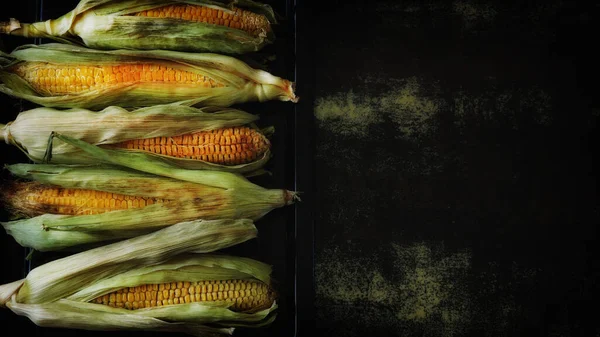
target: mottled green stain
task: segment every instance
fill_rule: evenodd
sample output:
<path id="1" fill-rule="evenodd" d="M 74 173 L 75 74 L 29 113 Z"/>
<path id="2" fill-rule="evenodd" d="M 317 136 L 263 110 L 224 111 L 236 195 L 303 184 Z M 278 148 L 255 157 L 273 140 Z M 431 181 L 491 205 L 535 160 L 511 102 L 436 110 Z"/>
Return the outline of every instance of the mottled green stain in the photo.
<path id="1" fill-rule="evenodd" d="M 315 116 L 320 125 L 328 130 L 339 134 L 360 137 L 369 137 L 369 127 L 375 124 L 392 120 L 398 131 L 396 136 L 408 139 L 415 139 L 432 132 L 435 125 L 434 119 L 443 102 L 440 98 L 431 97 L 424 93 L 419 80 L 415 76 L 404 80 L 400 80 L 395 90 L 388 91 L 381 95 L 370 95 L 366 93 L 357 93 L 352 90 L 347 93 L 342 93 L 316 99 Z"/>
<path id="2" fill-rule="evenodd" d="M 380 103 L 381 111 L 388 114 L 391 119 L 395 124 L 401 136 L 410 139 L 419 137 L 433 132 L 436 124 L 435 117 L 444 102 L 439 98 L 432 97 L 423 92 L 422 86 L 414 76 L 406 80 L 406 82 L 395 91 L 381 97 L 379 101 Z"/>
<path id="3" fill-rule="evenodd" d="M 514 254 L 510 257 L 494 251 L 493 244 L 502 237 L 491 237 L 495 230 L 505 236 L 512 229 L 521 234 L 515 223 L 528 223 L 530 216 L 519 209 L 532 184 L 543 183 L 545 179 L 530 181 L 528 172 L 553 164 L 553 155 L 539 161 L 528 153 L 557 153 L 541 146 L 559 121 L 554 117 L 576 115 L 575 111 L 558 111 L 557 103 L 568 94 L 569 82 L 558 86 L 548 81 L 570 67 L 553 69 L 549 77 L 541 74 L 545 60 L 534 48 L 555 40 L 554 29 L 547 24 L 558 20 L 556 13 L 565 6 L 560 2 L 532 4 L 524 9 L 497 2 L 463 0 L 444 3 L 408 1 L 375 3 L 364 8 L 375 13 L 374 20 L 387 34 L 373 45 L 381 45 L 399 37 L 408 43 L 423 30 L 435 29 L 450 38 L 432 50 L 449 51 L 448 64 L 474 70 L 463 78 L 444 78 L 452 73 L 433 68 L 423 72 L 450 86 L 420 76 L 412 61 L 423 67 L 430 65 L 427 60 L 407 59 L 407 68 L 374 66 L 349 70 L 357 74 L 352 91 L 326 91 L 336 85 L 326 80 L 315 108 L 317 131 L 317 166 L 324 172 L 319 189 L 329 206 L 323 206 L 321 226 L 328 235 L 317 236 L 316 267 L 317 309 L 324 326 L 342 336 L 448 336 L 475 335 L 495 337 L 519 335 L 520 329 L 531 327 L 545 308 L 537 303 L 559 301 L 560 293 L 547 291 L 551 273 L 509 259 L 528 257 Z M 491 236 L 464 241 L 472 250 L 449 250 L 440 242 L 407 243 L 422 224 L 433 219 L 427 212 L 430 208 L 446 215 L 446 205 L 439 201 L 450 200 L 447 213 L 456 218 L 456 230 L 492 223 Z M 379 239 L 360 248 L 354 244 L 345 245 L 347 238 L 360 238 L 379 222 L 387 223 L 382 202 L 401 207 L 397 227 L 389 226 L 365 240 L 379 235 Z M 547 336 L 569 336 L 571 332 L 565 321 L 548 324 Z M 592 116 L 585 122 L 596 126 L 600 110 L 592 108 Z M 425 47 L 408 48 L 409 55 L 428 51 L 428 41 Z M 403 53 L 408 49 L 385 47 L 384 53 Z M 532 195 L 536 205 L 544 205 L 543 198 Z M 445 181 L 455 182 L 444 194 Z M 412 223 L 402 221 L 412 216 L 419 217 Z M 389 191 L 378 193 L 382 186 L 390 186 Z M 464 54 L 452 54 L 457 48 L 463 48 Z"/>
<path id="4" fill-rule="evenodd" d="M 481 94 L 475 94 L 462 90 L 452 93 L 449 101 L 442 96 L 440 88 L 434 84 L 426 84 L 415 76 L 401 80 L 391 80 L 395 89 L 386 91 L 377 95 L 352 90 L 348 92 L 317 98 L 314 112 L 320 128 L 341 135 L 362 138 L 373 137 L 372 127 L 391 121 L 397 131 L 391 136 L 399 139 L 420 142 L 434 137 L 442 122 L 441 117 L 448 109 L 454 117 L 454 126 L 460 132 L 487 126 L 506 126 L 515 130 L 521 129 L 524 122 L 545 127 L 553 123 L 551 112 L 553 101 L 551 96 L 544 90 L 536 86 L 522 89 L 503 90 L 491 89 Z M 367 83 L 373 79 L 365 79 Z"/>
<path id="5" fill-rule="evenodd" d="M 382 275 L 379 271 L 375 270 L 373 273 L 368 291 L 368 301 L 372 302 L 381 303 L 387 305 L 391 305 L 396 298 L 390 295 L 394 293 L 394 285 Z"/>
<path id="6" fill-rule="evenodd" d="M 418 332 L 424 336 L 459 336 L 467 334 L 474 328 L 484 331 L 483 336 L 513 336 L 515 324 L 523 320 L 523 315 L 527 315 L 527 299 L 519 298 L 518 294 L 525 292 L 534 292 L 543 269 L 528 267 L 515 261 L 503 266 L 494 261 L 473 268 L 473 252 L 469 250 L 448 251 L 442 243 L 418 242 L 411 244 L 390 243 L 381 245 L 378 249 L 361 248 L 350 241 L 347 246 L 332 245 L 319 251 L 316 257 L 315 273 L 316 285 L 316 307 L 328 317 L 320 317 L 331 323 L 339 322 L 348 327 L 358 324 L 368 329 L 383 327 L 396 331 L 398 335 L 411 335 Z M 556 325 L 553 330 L 560 331 L 561 325 Z"/>
<path id="7" fill-rule="evenodd" d="M 323 251 L 315 268 L 318 304 L 332 303 L 337 310 L 345 310 L 342 306 L 373 306 L 383 308 L 380 315 L 364 317 L 368 324 L 379 324 L 405 326 L 412 326 L 416 324 L 429 331 L 429 335 L 439 332 L 444 336 L 452 336 L 459 330 L 463 329 L 470 320 L 471 303 L 464 284 L 470 268 L 471 256 L 469 252 L 448 253 L 443 250 L 443 246 L 437 245 L 434 252 L 427 243 L 418 243 L 411 245 L 392 244 L 381 253 L 393 255 L 392 269 L 385 269 L 377 255 L 367 255 L 351 258 L 349 252 L 339 248 L 328 248 Z"/>
<path id="8" fill-rule="evenodd" d="M 503 125 L 514 130 L 520 130 L 525 122 L 545 127 L 552 125 L 553 119 L 551 112 L 552 106 L 552 98 L 546 91 L 536 86 L 517 90 L 489 90 L 482 94 L 474 95 L 465 91 L 459 91 L 453 95 L 452 111 L 454 116 L 454 122 L 459 131 L 463 133 L 474 128 Z"/>
<path id="9" fill-rule="evenodd" d="M 494 5 L 489 3 L 476 3 L 469 1 L 454 1 L 452 4 L 453 13 L 460 16 L 466 29 L 472 28 L 473 26 L 483 24 L 489 25 L 493 22 L 498 12 Z"/>
<path id="10" fill-rule="evenodd" d="M 437 328 L 445 331 L 447 335 L 458 328 L 455 324 L 463 325 L 469 321 L 471 304 L 464 285 L 471 265 L 471 252 L 462 252 L 448 253 L 443 250 L 443 246 L 437 245 L 434 250 L 430 245 L 421 243 L 410 246 L 392 245 L 396 257 L 394 265 L 395 269 L 404 270 L 404 278 L 400 284 L 401 296 L 396 313 L 398 319 L 438 325 Z"/>
<path id="11" fill-rule="evenodd" d="M 317 99 L 315 107 L 315 115 L 318 120 L 326 124 L 328 129 L 334 132 L 345 135 L 350 135 L 366 137 L 368 134 L 368 127 L 372 124 L 382 121 L 381 116 L 377 111 L 376 106 L 372 101 L 371 97 L 365 95 L 355 94 L 352 90 L 347 93 Z"/>
<path id="12" fill-rule="evenodd" d="M 331 249 L 325 249 L 321 254 L 323 259 L 315 268 L 316 272 L 315 276 L 316 280 L 316 293 L 318 297 L 325 298 L 336 302 L 349 303 L 360 301 L 366 301 L 368 298 L 368 291 L 370 279 L 368 275 L 374 272 L 371 268 L 374 261 L 372 258 L 362 257 L 350 260 L 348 256 L 343 256 L 339 249 L 335 248 Z"/>

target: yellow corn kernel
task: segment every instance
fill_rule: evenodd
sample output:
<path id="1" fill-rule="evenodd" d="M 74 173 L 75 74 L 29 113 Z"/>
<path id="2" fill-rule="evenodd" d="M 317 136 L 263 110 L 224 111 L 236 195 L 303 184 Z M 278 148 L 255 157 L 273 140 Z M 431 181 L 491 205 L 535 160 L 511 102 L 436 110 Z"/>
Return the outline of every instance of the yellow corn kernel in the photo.
<path id="1" fill-rule="evenodd" d="M 109 88 L 110 86 L 141 82 L 166 82 L 175 84 L 182 83 L 189 83 L 213 88 L 224 87 L 224 84 L 206 76 L 151 63 L 147 63 L 135 65 L 79 66 L 56 64 L 41 62 L 22 62 L 12 67 L 12 71 L 24 79 L 39 93 L 50 96 L 82 93 L 88 91 Z"/>
<path id="2" fill-rule="evenodd" d="M 269 286 L 259 281 L 251 280 L 225 280 L 219 281 L 221 286 L 226 286 L 232 289 L 237 285 L 242 284 L 255 291 L 242 292 L 232 291 L 227 292 L 219 291 L 219 286 L 211 287 L 196 287 L 200 282 L 178 282 L 174 286 L 167 283 L 159 285 L 159 289 L 151 286 L 147 284 L 145 292 L 141 287 L 133 287 L 123 288 L 113 292 L 101 296 L 89 302 L 119 307 L 123 307 L 133 310 L 158 305 L 171 305 L 202 301 L 220 301 L 227 300 L 233 303 L 232 310 L 237 311 L 257 311 L 270 307 L 275 299 L 275 293 Z M 183 290 L 187 290 L 186 285 L 189 287 L 195 287 L 193 296 Z"/>
<path id="3" fill-rule="evenodd" d="M 245 10 L 236 7 L 231 14 L 219 9 L 213 9 L 198 5 L 169 5 L 161 7 L 134 13 L 133 15 L 147 17 L 174 18 L 189 21 L 202 22 L 230 27 L 242 30 L 254 36 L 258 36 L 271 30 L 269 21 L 265 16 Z"/>
<path id="4" fill-rule="evenodd" d="M 15 183 L 15 190 L 12 194 L 11 204 L 21 209 L 29 215 L 34 216 L 47 213 L 54 214 L 76 215 L 87 214 L 98 214 L 122 208 L 141 208 L 150 203 L 149 200 L 153 199 L 152 202 L 163 202 L 163 200 L 156 198 L 144 198 L 136 196 L 128 196 L 91 190 L 63 188 L 46 185 L 34 182 Z M 129 198 L 129 200 L 121 200 L 125 198 Z"/>
<path id="5" fill-rule="evenodd" d="M 158 137 L 147 139 L 136 139 L 114 144 L 118 148 L 144 151 L 173 157 L 208 161 L 216 164 L 229 165 L 237 165 L 252 162 L 264 154 L 270 146 L 269 142 L 258 130 L 247 127 L 237 127 L 233 128 L 225 128 L 171 137 Z M 204 154 L 212 154 L 210 158 Z"/>

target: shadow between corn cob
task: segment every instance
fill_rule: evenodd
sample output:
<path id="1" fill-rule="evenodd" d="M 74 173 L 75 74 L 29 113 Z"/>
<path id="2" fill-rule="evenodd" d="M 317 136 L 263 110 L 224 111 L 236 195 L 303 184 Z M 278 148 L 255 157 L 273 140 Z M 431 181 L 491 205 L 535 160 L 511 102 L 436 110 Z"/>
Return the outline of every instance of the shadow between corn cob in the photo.
<path id="1" fill-rule="evenodd" d="M 274 13 L 270 6 L 247 0 L 238 1 L 174 0 L 148 0 L 141 2 L 137 0 L 103 0 L 82 0 L 75 9 L 59 18 L 31 24 L 21 23 L 15 19 L 0 24 L 0 32 L 27 37 L 40 37 L 54 39 L 60 42 L 87 46 L 98 49 L 135 49 L 140 50 L 157 49 L 234 54 L 239 54 L 257 51 L 275 40 L 271 25 L 276 22 Z"/>

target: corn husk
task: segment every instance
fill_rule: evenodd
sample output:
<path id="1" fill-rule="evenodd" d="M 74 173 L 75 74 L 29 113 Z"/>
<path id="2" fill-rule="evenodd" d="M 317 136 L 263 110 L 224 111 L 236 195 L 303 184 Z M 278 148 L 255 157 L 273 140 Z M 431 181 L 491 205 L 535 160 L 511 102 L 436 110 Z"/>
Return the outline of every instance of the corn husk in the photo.
<path id="1" fill-rule="evenodd" d="M 86 46 L 97 49 L 136 49 L 141 50 L 158 49 L 203 52 L 212 52 L 228 54 L 239 54 L 257 51 L 274 41 L 275 37 L 271 29 L 254 36 L 242 30 L 205 23 L 163 18 L 151 18 L 128 15 L 133 13 L 173 4 L 190 4 L 201 5 L 230 12 L 233 6 L 264 15 L 271 24 L 276 23 L 275 14 L 270 6 L 247 0 L 226 1 L 204 0 L 147 0 L 143 1 L 135 0 L 118 1 L 114 0 L 82 0 L 72 11 L 59 18 L 30 24 L 22 23 L 15 19 L 0 24 L 0 31 L 6 34 L 28 37 L 38 37 L 54 39 L 60 42 Z"/>
<path id="2" fill-rule="evenodd" d="M 137 109 L 130 111 L 121 107 L 111 106 L 98 112 L 79 108 L 65 110 L 43 107 L 21 112 L 14 121 L 4 125 L 0 124 L 0 138 L 18 147 L 34 162 L 42 162 L 48 147 L 48 140 L 53 130 L 95 145 L 106 146 L 127 140 L 158 137 L 167 137 L 227 127 L 250 125 L 257 120 L 257 116 L 236 109 L 212 107 L 198 108 L 176 104 L 169 104 Z M 252 162 L 236 165 L 222 165 L 196 159 L 176 158 L 164 155 L 144 152 L 144 156 L 151 160 L 157 160 L 179 168 L 214 170 L 251 174 L 264 166 L 271 156 L 269 150 Z M 52 145 L 52 163 L 65 164 L 94 164 L 98 162 L 78 148 L 60 141 L 55 141 Z M 129 154 L 137 150 L 114 149 Z"/>
<path id="3" fill-rule="evenodd" d="M 247 188 L 251 188 L 251 185 L 247 185 L 248 181 L 239 179 L 231 180 L 220 179 L 218 175 L 226 172 L 193 170 L 178 168 L 161 161 L 155 160 L 148 160 L 144 153 L 134 152 L 128 153 L 102 148 L 74 138 L 58 133 L 52 133 L 51 139 L 55 138 L 71 145 L 79 148 L 99 163 L 110 165 L 114 165 L 161 176 L 173 178 L 179 180 L 202 184 L 208 181 L 218 185 L 222 188 L 226 188 L 237 187 L 238 189 Z M 297 193 L 287 191 L 286 199 L 293 200 L 300 200 Z M 52 149 L 50 146 L 46 155 L 46 161 L 51 161 L 52 153 Z M 235 181 L 235 184 L 231 185 L 231 181 Z"/>
<path id="4" fill-rule="evenodd" d="M 270 308 L 253 313 L 230 311 L 226 303 L 218 302 L 208 304 L 199 302 L 131 310 L 115 308 L 88 302 L 94 298 L 124 287 L 133 287 L 144 284 L 183 281 L 192 282 L 211 279 L 217 280 L 232 279 L 255 279 L 270 285 L 271 267 L 258 261 L 240 257 L 209 254 L 195 254 L 190 252 L 210 252 L 242 242 L 256 235 L 256 228 L 247 220 L 226 220 L 222 221 L 198 221 L 178 224 L 153 233 L 82 252 L 44 264 L 32 270 L 25 279 L 0 286 L 0 306 L 5 306 L 17 314 L 29 317 L 35 324 L 46 327 L 60 327 L 93 330 L 108 330 L 127 329 L 177 331 L 195 335 L 216 334 L 231 334 L 234 326 L 254 327 L 268 324 L 275 319 L 277 304 L 273 303 Z"/>
<path id="5" fill-rule="evenodd" d="M 134 50 L 118 50 L 104 51 L 62 44 L 51 43 L 39 45 L 25 45 L 17 48 L 10 54 L 0 53 L 0 92 L 44 106 L 52 107 L 102 109 L 112 105 L 124 107 L 141 107 L 185 101 L 191 101 L 198 105 L 227 107 L 237 103 L 274 100 L 297 102 L 297 98 L 294 93 L 293 83 L 262 70 L 252 68 L 245 63 L 232 57 L 208 53 L 189 53 L 173 51 L 155 50 L 142 51 Z M 141 62 L 157 62 L 163 65 L 197 73 L 208 74 L 216 81 L 225 85 L 224 87 L 211 88 L 192 84 L 165 82 L 122 82 L 84 92 L 65 95 L 47 96 L 43 93 L 38 92 L 24 79 L 11 71 L 11 66 L 21 62 L 44 62 L 56 64 L 94 65 L 137 64 Z"/>
<path id="6" fill-rule="evenodd" d="M 31 215 L 24 212 L 19 213 L 25 202 L 11 198 L 10 188 L 3 188 L 4 197 L 17 220 L 0 222 L 8 234 L 12 236 L 20 245 L 42 251 L 69 249 L 78 249 L 84 245 L 127 238 L 145 234 L 179 222 L 201 219 L 236 219 L 245 218 L 257 220 L 273 209 L 293 203 L 296 198 L 294 192 L 277 189 L 266 189 L 250 182 L 241 176 L 232 173 L 213 171 L 198 171 L 196 182 L 184 181 L 112 166 L 80 166 L 37 164 L 15 164 L 5 166 L 14 176 L 60 187 L 88 189 L 121 194 L 169 199 L 170 202 L 150 205 L 140 208 L 117 210 L 99 214 L 87 215 L 68 215 L 44 214 L 26 218 Z"/>

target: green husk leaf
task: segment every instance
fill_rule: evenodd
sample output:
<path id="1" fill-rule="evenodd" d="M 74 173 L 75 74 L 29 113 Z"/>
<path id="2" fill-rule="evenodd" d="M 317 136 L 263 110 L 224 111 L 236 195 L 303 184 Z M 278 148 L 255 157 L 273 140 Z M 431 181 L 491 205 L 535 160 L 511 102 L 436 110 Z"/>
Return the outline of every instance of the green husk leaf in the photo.
<path id="1" fill-rule="evenodd" d="M 222 187 L 192 183 L 132 170 L 120 167 L 107 165 L 64 165 L 42 164 L 28 164 L 20 163 L 4 166 L 12 175 L 26 179 L 67 188 L 89 189 L 128 195 L 181 200 L 196 199 L 222 192 Z"/>
<path id="2" fill-rule="evenodd" d="M 226 172 L 195 170 L 188 170 L 179 168 L 175 168 L 167 163 L 156 160 L 150 160 L 139 153 L 124 153 L 120 151 L 105 149 L 65 135 L 54 133 L 51 137 L 55 137 L 69 144 L 79 148 L 100 162 L 129 168 L 140 171 L 190 182 L 228 189 L 235 188 L 242 190 L 248 189 L 252 190 L 256 190 L 258 186 L 250 182 L 242 176 L 237 174 Z M 285 204 L 292 204 L 297 198 L 295 192 L 285 191 Z"/>
<path id="3" fill-rule="evenodd" d="M 180 222 L 198 219 L 259 219 L 274 208 L 281 207 L 292 201 L 287 199 L 292 192 L 274 189 L 265 189 L 246 180 L 240 176 L 224 172 L 198 171 L 206 184 L 194 183 L 115 167 L 99 166 L 72 166 L 41 164 L 15 164 L 5 166 L 15 176 L 65 188 L 82 188 L 122 194 L 168 198 L 170 202 L 151 205 L 141 208 L 119 210 L 93 215 L 67 215 L 45 214 L 29 218 L 1 223 L 9 235 L 13 236 L 20 245 L 42 251 L 57 250 L 109 240 L 113 240 L 137 236 Z"/>
<path id="4" fill-rule="evenodd" d="M 212 107 L 198 108 L 177 104 L 168 104 L 148 107 L 130 111 L 120 107 L 112 106 L 98 112 L 77 108 L 62 110 L 44 107 L 21 112 L 13 122 L 6 125 L 0 125 L 0 132 L 5 140 L 19 147 L 35 162 L 42 162 L 48 146 L 48 138 L 54 130 L 95 145 L 108 145 L 134 139 L 174 136 L 191 133 L 252 124 L 259 117 L 236 109 Z M 222 165 L 194 159 L 176 158 L 157 154 L 145 153 L 150 160 L 159 156 L 160 160 L 179 168 L 217 170 L 248 174 L 262 168 L 272 155 L 268 150 L 258 159 L 249 163 L 237 165 Z M 63 164 L 96 164 L 96 160 L 88 156 L 78 148 L 63 142 L 52 142 L 52 162 Z M 120 150 L 128 153 L 135 150 Z"/>
<path id="5" fill-rule="evenodd" d="M 254 161 L 249 163 L 236 165 L 222 165 L 194 159 L 176 158 L 170 157 L 166 155 L 162 155 L 146 153 L 142 154 L 149 160 L 153 160 L 156 158 L 160 158 L 165 163 L 169 164 L 174 168 L 178 168 L 194 170 L 212 170 L 236 173 L 244 174 L 246 176 L 255 176 L 264 165 L 268 162 L 271 157 L 271 151 L 267 150 L 263 155 Z M 131 151 L 125 150 L 114 150 L 127 153 Z"/>
<path id="6" fill-rule="evenodd" d="M 230 304 L 220 300 L 213 303 L 197 302 L 168 306 L 144 308 L 133 311 L 88 302 L 124 287 L 170 282 L 235 279 L 259 280 L 270 286 L 271 266 L 248 258 L 215 254 L 200 254 L 192 252 L 207 253 L 243 242 L 256 236 L 256 227 L 248 220 L 226 220 L 221 221 L 200 221 L 178 224 L 149 234 L 71 255 L 34 268 L 25 279 L 0 286 L 0 306 L 6 306 L 17 314 L 29 317 L 35 324 L 45 327 L 61 327 L 94 330 L 129 330 L 133 329 L 175 331 L 197 334 L 232 333 L 233 326 L 248 327 L 260 327 L 271 323 L 276 315 L 277 305 L 274 301 L 271 307 L 254 312 L 237 312 L 230 310 Z"/>
<path id="7" fill-rule="evenodd" d="M 21 303 L 41 303 L 50 302 L 65 298 L 94 283 L 114 275 L 145 266 L 163 263 L 176 256 L 186 252 L 196 251 L 201 252 L 210 252 L 232 246 L 256 237 L 257 232 L 255 227 L 249 219 L 236 220 L 196 221 L 180 223 L 152 233 L 74 254 L 45 264 L 34 269 L 29 273 L 23 285 L 18 292 L 16 300 Z"/>
<path id="8" fill-rule="evenodd" d="M 251 326 L 246 323 L 239 323 L 234 321 L 224 322 L 219 323 L 224 326 L 234 327 L 250 327 L 257 328 L 267 326 L 271 324 L 276 320 L 277 314 L 275 311 L 270 311 L 262 320 L 262 321 L 257 322 L 253 322 Z"/>
<path id="9" fill-rule="evenodd" d="M 43 327 L 79 329 L 86 330 L 137 330 L 160 331 L 181 332 L 197 336 L 220 336 L 233 334 L 233 328 L 215 328 L 199 324 L 177 322 L 173 323 L 150 317 L 146 317 L 118 310 L 108 310 L 101 305 L 71 301 L 62 299 L 55 302 L 39 304 L 25 304 L 14 301 L 6 304 L 17 315 L 26 316 L 37 325 Z"/>
<path id="10" fill-rule="evenodd" d="M 253 69 L 245 63 L 229 56 L 207 53 L 189 53 L 161 50 L 121 50 L 103 51 L 68 45 L 51 43 L 40 45 L 25 45 L 14 50 L 9 56 L 14 60 L 0 69 L 0 79 L 4 84 L 0 85 L 0 92 L 45 106 L 69 108 L 73 107 L 99 109 L 114 105 L 126 107 L 147 106 L 193 100 L 199 105 L 208 106 L 212 105 L 226 107 L 241 102 L 277 100 L 297 102 L 292 83 L 286 80 L 259 69 Z M 31 86 L 24 80 L 10 72 L 10 65 L 25 61 L 100 65 L 136 63 L 142 61 L 159 63 L 188 71 L 204 73 L 226 87 L 210 88 L 189 84 L 162 82 L 125 82 L 80 93 L 58 96 L 45 96 L 32 90 Z"/>
<path id="11" fill-rule="evenodd" d="M 191 282 L 210 280 L 245 279 L 257 279 L 265 283 L 270 284 L 271 267 L 263 263 L 247 258 L 221 255 L 201 254 L 191 254 L 178 256 L 158 265 L 144 266 L 104 279 L 80 290 L 66 298 L 67 299 L 86 302 L 98 297 L 125 287 L 134 287 L 140 285 L 173 282 L 184 280 Z"/>
<path id="12" fill-rule="evenodd" d="M 180 304 L 176 306 L 168 306 L 143 309 L 138 313 L 140 316 L 151 317 L 171 321 L 176 321 L 193 322 L 202 324 L 213 323 L 226 326 L 230 326 L 230 322 L 235 322 L 236 326 L 251 327 L 255 324 L 261 324 L 271 313 L 277 309 L 277 304 L 274 302 L 270 308 L 253 313 L 244 313 L 232 311 L 225 307 L 210 305 L 205 305 L 197 302 L 193 303 Z"/>
<path id="13" fill-rule="evenodd" d="M 228 10 L 235 6 L 263 15 L 272 23 L 276 23 L 275 14 L 270 6 L 247 0 L 227 1 L 201 0 L 173 0 L 169 1 L 159 0 L 128 0 L 124 1 L 110 0 L 82 0 L 75 9 L 59 18 L 31 24 L 20 23 L 14 19 L 2 25 L 3 31 L 8 34 L 30 37 L 40 37 L 53 39 L 63 43 L 82 45 L 97 49 L 159 49 L 204 52 L 213 52 L 229 54 L 239 54 L 257 51 L 273 41 L 275 37 L 271 30 L 258 36 L 253 36 L 241 30 L 227 27 L 198 22 L 160 18 L 149 18 L 126 15 L 132 13 L 155 8 L 170 4 L 182 3 L 203 5 L 216 9 Z"/>
<path id="14" fill-rule="evenodd" d="M 215 328 L 200 324 L 185 322 L 170 322 L 155 318 L 139 315 L 126 310 L 121 310 L 96 304 L 84 303 L 62 299 L 54 302 L 38 304 L 25 304 L 14 301 L 6 303 L 8 308 L 18 315 L 25 316 L 37 325 L 43 327 L 64 328 L 88 330 L 102 330 L 106 331 L 119 330 L 137 330 L 179 332 L 204 337 L 212 336 L 216 337 L 233 334 L 234 328 Z"/>
<path id="15" fill-rule="evenodd" d="M 134 312 L 130 310 L 83 302 L 62 299 L 54 302 L 41 304 L 23 304 L 15 301 L 7 303 L 7 307 L 17 314 L 26 316 L 39 326 L 48 327 L 64 327 L 91 330 L 119 330 L 128 329 L 176 331 L 203 335 L 207 332 L 212 333 L 228 333 L 233 332 L 233 328 L 225 328 L 230 326 L 243 327 L 260 327 L 272 323 L 275 318 L 276 302 L 269 308 L 253 313 L 245 313 L 235 312 L 223 307 L 208 304 L 194 303 L 181 304 L 173 306 L 158 307 L 139 309 Z M 223 326 L 223 328 L 210 327 L 204 324 L 210 324 Z"/>
<path id="16" fill-rule="evenodd" d="M 120 210 L 94 215 L 67 215 L 45 214 L 36 217 L 4 222 L 0 222 L 7 233 L 12 236 L 21 246 L 28 247 L 41 251 L 51 251 L 75 248 L 84 245 L 105 241 L 110 241 L 138 236 L 172 225 L 180 221 L 192 221 L 199 218 L 212 219 L 226 218 L 236 211 L 221 212 L 220 216 L 208 215 L 212 210 L 191 201 L 175 205 L 156 204 L 137 209 Z M 230 210 L 234 205 L 227 205 Z"/>

